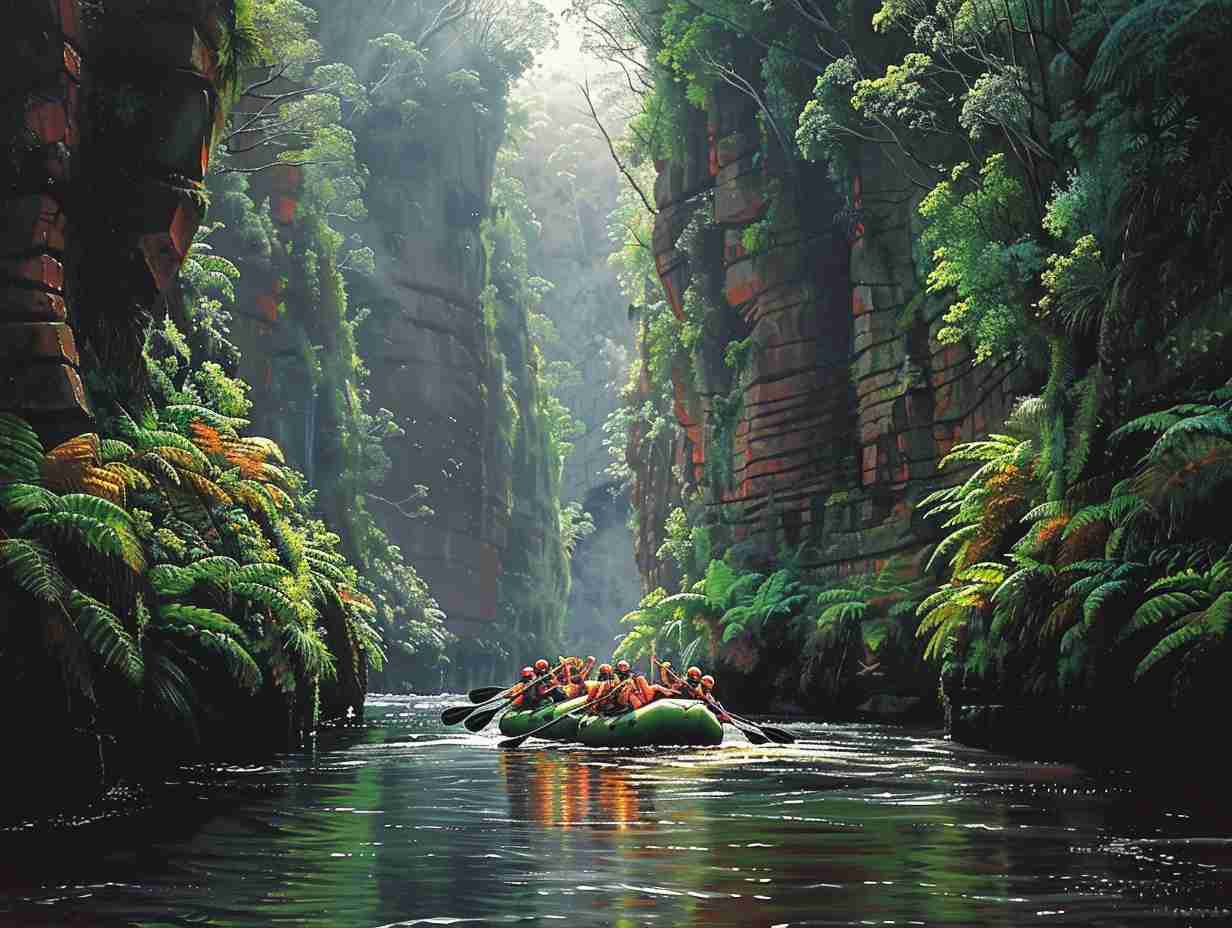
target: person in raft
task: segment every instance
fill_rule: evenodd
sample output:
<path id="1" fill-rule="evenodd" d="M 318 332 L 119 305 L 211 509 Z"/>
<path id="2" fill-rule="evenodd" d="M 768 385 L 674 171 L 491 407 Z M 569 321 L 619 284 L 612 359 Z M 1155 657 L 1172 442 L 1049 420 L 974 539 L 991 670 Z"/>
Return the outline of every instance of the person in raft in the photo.
<path id="1" fill-rule="evenodd" d="M 671 669 L 671 661 L 659 662 L 660 679 L 664 688 L 671 692 L 671 698 L 688 699 L 701 699 L 701 682 L 703 674 L 700 668 L 696 665 L 690 666 L 687 670 L 684 678 L 677 676 Z"/>
<path id="2" fill-rule="evenodd" d="M 699 690 L 701 700 L 705 702 L 710 710 L 716 715 L 720 722 L 731 722 L 730 717 L 721 707 L 713 694 L 715 678 L 708 674 L 701 677 Z"/>
<path id="3" fill-rule="evenodd" d="M 567 669 L 567 682 L 563 688 L 567 697 L 571 699 L 584 695 L 589 695 L 590 691 L 597 687 L 597 683 L 587 679 L 596 661 L 595 656 L 588 656 L 581 666 L 572 661 Z"/>
<path id="4" fill-rule="evenodd" d="M 615 672 L 618 682 L 631 682 L 614 701 L 621 703 L 626 711 L 640 708 L 659 698 L 667 698 L 674 695 L 674 690 L 655 684 L 651 685 L 643 675 L 633 673 L 631 666 L 627 660 L 621 660 L 616 664 Z"/>
<path id="5" fill-rule="evenodd" d="M 610 694 L 612 690 L 617 684 L 614 678 L 613 669 L 610 664 L 604 663 L 599 667 L 596 685 L 588 694 L 588 706 L 591 713 L 602 715 L 612 715 L 619 714 L 625 711 L 625 707 L 619 704 L 619 698 L 613 698 L 597 705 L 592 705 Z"/>
<path id="6" fill-rule="evenodd" d="M 713 694 L 715 679 L 710 675 L 703 675 L 701 669 L 695 665 L 689 667 L 683 680 L 670 671 L 670 662 L 661 662 L 660 673 L 664 683 L 671 687 L 673 698 L 692 699 L 704 702 L 721 721 L 726 722 L 731 719 L 721 708 Z"/>
<path id="7" fill-rule="evenodd" d="M 534 711 L 546 702 L 560 703 L 567 698 L 554 676 L 549 673 L 550 668 L 545 658 L 535 661 L 533 668 L 522 668 L 520 684 L 522 690 L 512 702 L 514 708 Z M 538 683 L 534 682 L 536 678 L 543 678 Z"/>

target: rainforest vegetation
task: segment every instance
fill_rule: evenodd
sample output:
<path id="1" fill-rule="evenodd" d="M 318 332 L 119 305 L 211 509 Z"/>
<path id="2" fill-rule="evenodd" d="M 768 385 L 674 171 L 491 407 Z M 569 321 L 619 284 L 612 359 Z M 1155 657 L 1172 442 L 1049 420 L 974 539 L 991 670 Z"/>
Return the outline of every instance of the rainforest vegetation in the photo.
<path id="1" fill-rule="evenodd" d="M 1227 6 L 1205 0 L 849 2 L 705 0 L 576 0 L 571 12 L 587 26 L 591 49 L 621 67 L 632 115 L 620 155 L 631 183 L 619 215 L 621 281 L 638 314 L 639 348 L 622 407 L 608 422 L 614 474 L 631 484 L 647 483 L 655 454 L 675 476 L 634 514 L 658 562 L 642 572 L 651 591 L 625 620 L 631 628 L 619 652 L 722 659 L 730 683 L 753 679 L 757 692 L 824 711 L 859 701 L 873 678 L 926 697 L 938 684 L 954 699 L 1157 708 L 1202 706 L 1221 692 L 1230 656 L 1232 537 L 1219 513 L 1232 471 L 1232 397 L 1227 360 L 1229 129 L 1221 113 L 1229 78 L 1216 57 L 1230 25 Z M 959 347 L 970 364 L 1012 372 L 1021 389 L 1008 417 L 939 450 L 915 508 L 921 543 L 854 574 L 824 555 L 826 530 L 733 535 L 732 447 L 751 361 L 762 347 L 710 284 L 718 260 L 706 242 L 735 228 L 741 251 L 768 266 L 816 259 L 809 241 L 838 229 L 855 243 L 886 221 L 887 207 L 870 199 L 865 172 L 876 157 L 897 179 L 897 246 L 906 267 L 893 307 L 901 337 L 937 352 Z M 767 204 L 752 218 L 722 222 L 725 114 L 734 100 L 754 113 L 750 164 Z M 671 201 L 654 181 L 707 158 L 703 133 L 708 122 L 719 194 L 700 182 Z M 659 286 L 667 253 L 657 237 L 669 229 L 691 261 L 682 300 Z M 702 396 L 704 469 L 680 460 L 681 435 L 699 420 L 681 402 Z M 858 447 L 841 448 L 830 503 L 858 489 Z M 821 220 L 805 214 L 827 185 L 836 204 Z"/>
<path id="2" fill-rule="evenodd" d="M 194 749 L 296 743 L 325 720 L 361 716 L 366 691 L 456 688 L 503 678 L 527 655 L 607 648 L 615 614 L 626 612 L 617 655 L 716 663 L 732 699 L 840 714 L 887 693 L 927 708 L 992 702 L 1190 710 L 1218 696 L 1232 646 L 1232 534 L 1219 506 L 1232 471 L 1232 371 L 1228 368 L 1229 79 L 1217 56 L 1232 23 L 1227 5 L 1213 0 L 755 0 L 573 0 L 563 17 L 604 74 L 531 73 L 556 42 L 557 18 L 536 0 L 208 0 L 149 25 L 104 2 L 69 0 L 22 32 L 21 55 L 50 54 L 14 77 L 2 191 L 11 204 L 0 274 L 12 318 L 0 344 L 25 383 L 63 382 L 55 398 L 16 386 L 0 415 L 0 692 L 64 767 L 100 783 L 155 741 L 169 762 Z"/>
<path id="3" fill-rule="evenodd" d="M 216 65 L 203 78 L 218 106 L 202 134 L 201 179 L 175 174 L 173 182 L 202 220 L 152 303 L 108 322 L 82 301 L 74 316 L 89 428 L 48 426 L 38 401 L 0 414 L 0 655 L 7 703 L 31 705 L 21 724 L 67 771 L 43 788 L 85 790 L 150 765 L 150 744 L 161 743 L 156 766 L 193 752 L 296 744 L 327 720 L 361 717 L 368 689 L 433 691 L 451 675 L 505 675 L 514 650 L 562 648 L 573 546 L 592 529 L 588 514 L 561 501 L 562 468 L 580 427 L 560 398 L 577 374 L 566 360 L 544 361 L 552 324 L 536 310 L 551 284 L 531 273 L 526 256 L 538 224 L 511 165 L 528 137 L 529 108 L 511 100 L 512 86 L 554 38 L 554 20 L 536 2 L 452 2 L 437 6 L 242 0 L 213 4 L 191 25 Z M 435 439 L 431 408 L 398 405 L 400 385 L 373 392 L 371 359 L 383 360 L 399 307 L 388 295 L 402 245 L 417 236 L 475 291 L 481 353 L 470 395 L 485 404 L 471 432 L 490 430 L 485 453 L 498 517 L 508 521 L 504 564 L 490 633 L 457 636 L 399 538 L 407 526 L 451 520 L 448 478 L 423 466 L 394 469 L 396 451 Z M 168 102 L 109 60 L 91 100 L 95 134 L 135 138 Z M 425 235 L 427 188 L 406 165 L 442 137 L 472 147 L 480 188 L 439 190 L 445 228 Z M 113 45 L 108 8 L 90 5 L 82 22 Z M 112 276 L 119 308 L 128 280 Z M 421 198 L 391 196 L 399 182 Z"/>

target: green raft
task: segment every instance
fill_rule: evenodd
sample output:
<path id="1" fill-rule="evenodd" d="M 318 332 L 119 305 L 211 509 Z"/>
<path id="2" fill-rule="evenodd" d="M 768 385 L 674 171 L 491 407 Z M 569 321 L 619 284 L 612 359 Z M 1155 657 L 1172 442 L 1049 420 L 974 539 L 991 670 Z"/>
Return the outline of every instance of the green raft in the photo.
<path id="1" fill-rule="evenodd" d="M 504 736 L 515 737 L 525 734 L 541 726 L 548 724 L 551 720 L 583 705 L 587 697 L 582 696 L 559 703 L 550 703 L 532 711 L 524 710 L 507 711 L 500 719 L 499 730 Z M 567 741 L 576 739 L 579 719 L 575 716 L 561 721 L 535 736 L 547 739 Z"/>
<path id="2" fill-rule="evenodd" d="M 663 745 L 719 745 L 723 739 L 723 727 L 716 717 L 703 703 L 691 700 L 659 699 L 644 707 L 615 717 L 585 715 L 577 728 L 576 738 L 583 744 L 592 747 L 637 747 Z"/>

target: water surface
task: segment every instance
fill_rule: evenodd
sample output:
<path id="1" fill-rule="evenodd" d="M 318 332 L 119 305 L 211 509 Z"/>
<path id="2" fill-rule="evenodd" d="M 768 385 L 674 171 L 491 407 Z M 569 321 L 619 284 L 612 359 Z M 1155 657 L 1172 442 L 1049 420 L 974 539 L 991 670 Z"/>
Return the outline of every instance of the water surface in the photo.
<path id="1" fill-rule="evenodd" d="M 927 732 L 873 725 L 791 724 L 797 745 L 754 747 L 733 731 L 721 748 L 624 752 L 553 746 L 513 753 L 497 751 L 495 730 L 477 735 L 440 726 L 439 710 L 457 698 L 373 697 L 365 729 L 323 733 L 314 751 L 285 755 L 263 766 L 184 769 L 171 791 L 143 812 L 52 834 L 4 834 L 0 871 L 0 925 L 183 926 L 605 925 L 620 926 L 990 925 L 1178 925 L 1232 921 L 1232 815 L 1222 802 L 1180 793 L 1145 793 L 1120 782 L 1089 778 L 1073 766 L 1016 761 L 955 745 Z"/>

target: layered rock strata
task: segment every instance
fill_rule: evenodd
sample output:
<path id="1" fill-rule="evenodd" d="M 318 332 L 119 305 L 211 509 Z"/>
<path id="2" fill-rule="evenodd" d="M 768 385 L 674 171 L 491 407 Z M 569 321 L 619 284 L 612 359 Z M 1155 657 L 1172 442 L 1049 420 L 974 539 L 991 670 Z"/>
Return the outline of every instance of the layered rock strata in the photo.
<path id="1" fill-rule="evenodd" d="M 817 565 L 845 572 L 874 570 L 894 554 L 914 558 L 935 538 L 935 527 L 922 525 L 915 503 L 938 485 L 937 463 L 956 442 L 976 438 L 1003 421 L 1020 386 L 1009 366 L 976 365 L 960 347 L 936 345 L 939 306 L 921 298 L 917 271 L 918 197 L 877 149 L 861 151 L 850 197 L 856 210 L 850 216 L 822 170 L 800 165 L 793 183 L 771 159 L 761 157 L 754 111 L 745 98 L 720 88 L 705 125 L 691 126 L 686 158 L 659 165 L 654 249 L 664 293 L 678 319 L 686 320 L 686 290 L 693 286 L 708 307 L 701 344 L 687 370 L 673 376 L 680 433 L 675 450 L 678 480 L 703 489 L 711 524 L 721 545 L 739 544 L 753 558 L 771 559 L 780 547 L 810 542 Z M 639 562 L 647 588 L 658 585 L 652 553 L 660 543 L 662 500 L 671 493 L 653 461 L 631 453 L 640 481 L 634 495 L 643 526 Z M 745 232 L 756 223 L 773 226 L 775 245 L 754 255 L 744 249 Z M 733 369 L 723 356 L 741 339 L 745 360 Z M 794 201 L 771 206 L 788 189 Z M 699 232 L 686 244 L 689 223 Z"/>
<path id="2" fill-rule="evenodd" d="M 7 89 L 8 156 L 0 164 L 0 351 L 5 362 L 0 407 L 26 415 L 50 442 L 90 428 L 92 415 L 82 380 L 82 366 L 102 365 L 132 388 L 140 386 L 142 338 L 153 306 L 175 277 L 201 216 L 201 186 L 208 163 L 211 132 L 219 112 L 216 68 L 220 18 L 229 14 L 222 0 L 181 3 L 128 0 L 107 4 L 106 14 L 84 22 L 81 0 L 23 0 L 12 10 L 0 46 L 0 85 Z"/>

